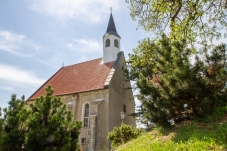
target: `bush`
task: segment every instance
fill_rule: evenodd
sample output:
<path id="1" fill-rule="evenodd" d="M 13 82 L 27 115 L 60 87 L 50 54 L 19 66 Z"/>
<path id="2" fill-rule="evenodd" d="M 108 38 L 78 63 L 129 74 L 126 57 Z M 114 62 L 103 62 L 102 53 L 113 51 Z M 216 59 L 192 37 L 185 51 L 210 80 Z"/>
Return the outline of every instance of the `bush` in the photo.
<path id="1" fill-rule="evenodd" d="M 114 127 L 113 131 L 109 132 L 108 137 L 108 139 L 112 141 L 112 144 L 111 144 L 113 148 L 114 148 L 120 145 L 129 141 L 129 140 L 137 138 L 141 133 L 142 132 L 141 129 L 138 129 L 130 125 L 123 124 L 122 123 L 120 127 Z"/>

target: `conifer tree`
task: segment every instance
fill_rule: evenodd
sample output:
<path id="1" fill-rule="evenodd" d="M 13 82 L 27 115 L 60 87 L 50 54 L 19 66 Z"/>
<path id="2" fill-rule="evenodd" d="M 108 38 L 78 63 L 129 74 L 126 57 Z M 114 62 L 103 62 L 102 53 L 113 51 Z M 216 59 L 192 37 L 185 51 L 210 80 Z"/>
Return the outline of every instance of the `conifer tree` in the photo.
<path id="1" fill-rule="evenodd" d="M 13 150 L 17 150 L 18 151 L 23 150 L 22 148 L 25 142 L 26 129 L 26 121 L 29 114 L 30 113 L 26 110 L 24 96 L 23 96 L 21 100 L 16 98 L 16 96 L 17 95 L 13 94 L 10 101 L 9 102 L 9 107 L 4 109 L 4 118 L 2 122 L 4 124 L 2 131 L 2 133 L 0 137 L 0 150 L 9 151 Z"/>
<path id="2" fill-rule="evenodd" d="M 2 111 L 0 106 L 0 145 L 1 143 L 1 138 L 4 125 L 4 123 L 2 117 Z"/>
<path id="3" fill-rule="evenodd" d="M 66 105 L 64 105 L 59 97 L 53 96 L 53 90 L 49 85 L 46 89 L 46 95 L 36 99 L 35 102 L 31 102 L 31 104 L 27 105 L 24 100 L 23 96 L 21 100 L 16 99 L 16 94 L 12 95 L 11 101 L 9 103 L 9 107 L 4 109 L 4 117 L 2 120 L 0 117 L 0 151 L 42 151 L 50 151 L 54 150 L 71 151 L 79 150 L 78 140 L 79 136 L 79 131 L 82 125 L 81 122 L 73 120 L 71 112 L 66 109 Z"/>
<path id="4" fill-rule="evenodd" d="M 29 105 L 31 111 L 31 115 L 28 121 L 28 126 L 27 141 L 25 145 L 26 150 L 38 151 L 43 150 L 49 151 L 56 150 L 63 150 L 72 151 L 79 150 L 78 142 L 79 134 L 79 129 L 82 127 L 81 122 L 72 120 L 72 115 L 70 111 L 66 110 L 66 105 L 63 105 L 60 98 L 53 96 L 53 90 L 49 85 L 46 89 L 46 96 L 42 96 L 34 101 L 36 102 Z"/>
<path id="5" fill-rule="evenodd" d="M 227 82 L 226 61 L 226 51 L 227 53 L 226 45 L 220 45 L 211 51 L 205 50 L 198 55 L 193 54 L 193 50 L 187 48 L 187 43 L 185 40 L 179 41 L 171 41 L 167 36 L 163 35 L 161 39 L 156 41 L 152 41 L 149 39 L 144 39 L 134 51 L 134 53 L 130 55 L 128 62 L 129 71 L 125 71 L 130 80 L 136 80 L 136 86 L 139 90 L 138 98 L 142 101 L 142 106 L 139 113 L 142 114 L 143 118 L 153 123 L 164 126 L 170 126 L 171 122 L 169 121 L 177 121 L 186 118 L 200 118 L 214 113 L 214 109 L 226 103 L 227 90 L 226 86 Z M 195 55 L 195 60 L 193 64 L 189 58 Z"/>

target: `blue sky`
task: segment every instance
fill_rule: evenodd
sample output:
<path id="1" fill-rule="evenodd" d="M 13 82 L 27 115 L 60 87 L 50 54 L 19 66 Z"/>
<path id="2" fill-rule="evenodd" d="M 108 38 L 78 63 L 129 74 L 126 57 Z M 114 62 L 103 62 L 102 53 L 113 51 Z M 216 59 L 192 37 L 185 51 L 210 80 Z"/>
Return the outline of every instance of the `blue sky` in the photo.
<path id="1" fill-rule="evenodd" d="M 70 65 L 102 57 L 102 38 L 106 31 L 110 13 L 110 7 L 113 7 L 113 15 L 118 34 L 121 36 L 121 50 L 124 51 L 126 58 L 138 44 L 138 41 L 146 37 L 152 37 L 152 35 L 144 32 L 141 28 L 137 30 L 137 22 L 131 20 L 127 6 L 124 0 L 90 0 L 86 1 L 82 0 L 27 0 L 2 0 L 0 7 L 0 99 L 0 107 L 6 107 L 11 95 L 15 93 L 19 99 L 23 94 L 27 98 L 33 93 L 48 79 L 58 70 L 64 65 Z"/>

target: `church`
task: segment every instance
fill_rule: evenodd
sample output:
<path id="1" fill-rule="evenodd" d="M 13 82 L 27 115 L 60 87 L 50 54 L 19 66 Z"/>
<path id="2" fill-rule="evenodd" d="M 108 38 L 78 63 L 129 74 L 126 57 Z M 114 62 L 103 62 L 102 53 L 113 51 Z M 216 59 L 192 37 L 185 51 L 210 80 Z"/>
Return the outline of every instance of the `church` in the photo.
<path id="1" fill-rule="evenodd" d="M 80 145 L 83 151 L 97 151 L 104 148 L 110 149 L 111 143 L 107 138 L 109 132 L 112 131 L 115 126 L 120 126 L 122 122 L 131 125 L 136 126 L 135 119 L 134 117 L 128 115 L 135 112 L 135 103 L 130 83 L 123 74 L 123 68 L 126 68 L 124 53 L 120 50 L 121 44 L 121 38 L 117 32 L 112 14 L 111 12 L 106 32 L 103 37 L 103 57 L 85 62 L 63 67 L 60 69 L 41 86 L 35 93 L 31 95 L 28 101 L 32 101 L 41 96 L 41 95 L 45 95 L 45 88 L 50 84 L 54 90 L 54 95 L 59 96 L 66 105 L 68 110 L 71 110 L 74 120 L 82 121 L 82 127 L 79 140 Z M 121 118 L 121 114 L 126 116 Z"/>

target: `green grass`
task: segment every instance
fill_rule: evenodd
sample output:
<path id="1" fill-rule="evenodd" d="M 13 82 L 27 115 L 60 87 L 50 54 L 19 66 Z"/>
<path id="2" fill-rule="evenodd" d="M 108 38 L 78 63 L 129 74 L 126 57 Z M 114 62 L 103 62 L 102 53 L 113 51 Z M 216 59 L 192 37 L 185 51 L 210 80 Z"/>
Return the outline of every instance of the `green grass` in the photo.
<path id="1" fill-rule="evenodd" d="M 227 122 L 219 123 L 221 122 L 209 123 L 197 123 L 185 123 L 175 128 L 168 130 L 158 129 L 154 129 L 153 131 L 145 133 L 136 139 L 131 141 L 116 148 L 116 151 L 179 151 L 191 151 L 222 150 L 227 150 Z"/>

